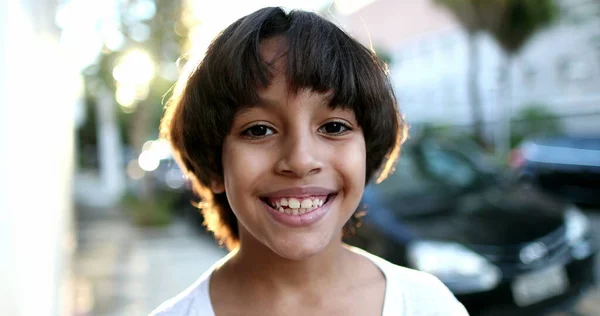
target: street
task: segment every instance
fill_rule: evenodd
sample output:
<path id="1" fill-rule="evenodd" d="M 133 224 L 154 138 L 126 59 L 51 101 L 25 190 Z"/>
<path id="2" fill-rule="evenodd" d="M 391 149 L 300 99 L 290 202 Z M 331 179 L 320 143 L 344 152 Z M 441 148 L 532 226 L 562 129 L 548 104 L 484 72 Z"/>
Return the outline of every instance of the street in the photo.
<path id="1" fill-rule="evenodd" d="M 168 227 L 159 229 L 134 227 L 119 210 L 84 210 L 82 214 L 78 214 L 79 245 L 74 265 L 76 287 L 75 316 L 103 316 L 146 315 L 164 301 L 178 294 L 189 286 L 207 269 L 226 254 L 225 250 L 218 248 L 210 236 L 199 234 L 185 222 L 178 220 Z"/>
<path id="2" fill-rule="evenodd" d="M 209 235 L 200 233 L 182 220 L 176 220 L 170 227 L 159 229 L 139 228 L 133 226 L 119 210 L 86 210 L 78 214 L 79 245 L 74 266 L 76 290 L 75 305 L 75 316 L 101 316 L 146 315 L 165 300 L 174 296 L 192 284 L 206 269 L 226 254 L 225 250 L 218 248 Z M 585 293 L 570 312 L 555 312 L 548 316 L 595 316 L 600 315 L 600 290 L 595 289 Z M 600 241 L 600 211 L 586 211 L 592 223 L 596 240 Z M 600 275 L 600 262 L 596 262 L 597 275 Z"/>

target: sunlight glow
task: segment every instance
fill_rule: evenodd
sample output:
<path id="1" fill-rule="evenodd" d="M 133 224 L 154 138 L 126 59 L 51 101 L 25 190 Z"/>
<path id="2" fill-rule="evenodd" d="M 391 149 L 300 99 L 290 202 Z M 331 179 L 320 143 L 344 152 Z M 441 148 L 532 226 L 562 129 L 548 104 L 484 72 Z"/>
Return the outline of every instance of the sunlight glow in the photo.
<path id="1" fill-rule="evenodd" d="M 124 36 L 118 26 L 120 20 L 121 0 L 109 1 L 70 0 L 62 2 L 56 16 L 57 25 L 62 29 L 61 41 L 63 46 L 71 52 L 70 57 L 81 70 L 95 62 L 103 47 L 113 51 L 117 51 L 123 48 Z M 206 43 L 210 42 L 221 30 L 238 18 L 262 7 L 269 6 L 282 6 L 289 9 L 299 9 L 316 11 L 334 7 L 334 2 L 337 11 L 343 14 L 349 14 L 373 2 L 374 0 L 265 0 L 246 1 L 232 0 L 209 1 L 184 0 L 186 8 L 180 21 L 190 28 L 201 24 L 204 31 L 197 30 L 189 37 L 195 42 L 184 51 L 188 52 L 206 49 Z M 137 0 L 129 8 L 129 12 L 145 22 L 156 14 L 156 6 L 152 0 Z M 134 32 L 136 38 L 147 38 L 146 26 L 138 26 Z"/>
<path id="2" fill-rule="evenodd" d="M 135 87 L 133 87 L 126 85 L 118 85 L 116 92 L 116 99 L 118 103 L 122 106 L 125 112 L 133 112 L 135 109 L 137 100 L 136 95 Z"/>
<path id="3" fill-rule="evenodd" d="M 166 183 L 170 188 L 174 189 L 178 189 L 184 186 L 185 184 L 185 179 L 181 173 L 176 169 L 172 169 L 167 172 L 166 177 Z"/>
<path id="4" fill-rule="evenodd" d="M 150 151 L 152 149 L 153 141 L 147 141 L 143 144 L 142 149 L 142 151 Z"/>
<path id="5" fill-rule="evenodd" d="M 56 16 L 56 24 L 61 30 L 61 45 L 68 53 L 68 57 L 70 61 L 82 70 L 88 66 L 95 63 L 103 47 L 103 41 L 109 50 L 121 49 L 123 40 L 119 35 L 118 27 L 113 27 L 119 22 L 119 5 L 118 1 L 100 1 L 78 0 L 69 0 L 67 1 L 61 1 Z"/>
<path id="6" fill-rule="evenodd" d="M 119 51 L 123 46 L 125 42 L 125 38 L 123 34 L 119 29 L 119 26 L 117 22 L 105 22 L 101 28 L 101 32 L 104 44 L 109 50 L 114 51 Z"/>
<path id="7" fill-rule="evenodd" d="M 138 102 L 146 99 L 149 93 L 149 85 L 139 85 L 139 86 L 128 84 L 123 84 L 117 83 L 116 98 L 117 102 L 121 105 L 123 110 L 128 113 L 134 112 L 137 107 Z"/>
<path id="8" fill-rule="evenodd" d="M 148 53 L 142 50 L 136 49 L 125 54 L 119 61 L 113 70 L 113 76 L 117 83 L 117 87 L 115 95 L 117 101 L 122 107 L 124 111 L 130 113 L 135 111 L 138 101 L 144 100 L 148 96 L 149 90 L 149 83 L 155 75 L 155 65 Z"/>
<path id="9" fill-rule="evenodd" d="M 138 163 L 141 169 L 148 172 L 153 171 L 157 169 L 160 163 L 160 160 L 156 153 L 152 151 L 145 151 L 140 154 L 140 155 L 138 159 Z"/>
<path id="10" fill-rule="evenodd" d="M 159 139 L 157 140 L 150 140 L 145 142 L 142 147 L 142 152 L 138 158 L 137 163 L 142 170 L 150 172 L 156 170 L 160 164 L 161 160 L 170 158 L 172 156 L 170 144 L 164 140 Z M 135 177 L 131 175 L 137 173 L 134 167 L 130 165 L 128 168 L 128 172 L 133 179 Z"/>
<path id="11" fill-rule="evenodd" d="M 129 52 L 122 58 L 113 71 L 113 76 L 116 81 L 121 84 L 142 85 L 148 84 L 154 75 L 154 63 L 148 53 L 142 50 L 137 49 Z"/>
<path id="12" fill-rule="evenodd" d="M 190 12 L 183 15 L 183 22 L 191 29 L 188 37 L 191 45 L 185 50 L 194 56 L 193 60 L 197 60 L 201 59 L 210 42 L 215 38 L 217 34 L 230 24 L 239 18 L 252 12 L 260 8 L 270 6 L 281 6 L 287 9 L 300 9 L 314 11 L 326 8 L 332 4 L 334 0 L 290 0 L 284 1 L 268 0 L 242 1 L 227 0 L 217 1 L 200 1 L 188 0 L 185 5 Z"/>
<path id="13" fill-rule="evenodd" d="M 151 150 L 160 158 L 158 159 L 166 159 L 172 157 L 170 143 L 164 140 L 160 139 L 152 142 L 151 146 Z"/>
<path id="14" fill-rule="evenodd" d="M 127 166 L 127 173 L 130 178 L 134 180 L 138 180 L 142 178 L 144 175 L 144 170 L 142 170 L 137 159 L 134 159 L 129 162 Z"/>

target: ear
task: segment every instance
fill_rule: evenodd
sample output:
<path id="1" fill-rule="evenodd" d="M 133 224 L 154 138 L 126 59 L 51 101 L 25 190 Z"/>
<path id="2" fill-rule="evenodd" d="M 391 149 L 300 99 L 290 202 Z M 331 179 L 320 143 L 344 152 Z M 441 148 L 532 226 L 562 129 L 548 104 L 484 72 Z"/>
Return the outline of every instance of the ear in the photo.
<path id="1" fill-rule="evenodd" d="M 214 194 L 220 194 L 225 192 L 224 184 L 222 180 L 220 179 L 212 179 L 211 182 L 211 189 Z"/>

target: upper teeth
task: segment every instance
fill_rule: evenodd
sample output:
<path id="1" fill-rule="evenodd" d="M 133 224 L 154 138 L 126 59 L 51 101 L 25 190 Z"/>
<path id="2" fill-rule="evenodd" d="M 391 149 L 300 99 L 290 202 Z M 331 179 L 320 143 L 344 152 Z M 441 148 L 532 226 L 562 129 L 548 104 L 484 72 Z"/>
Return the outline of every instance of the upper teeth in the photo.
<path id="1" fill-rule="evenodd" d="M 286 206 L 292 209 L 306 209 L 315 208 L 324 205 L 324 200 L 314 197 L 316 198 L 306 198 L 302 199 L 290 198 L 283 198 L 273 201 L 277 209 L 283 206 Z"/>

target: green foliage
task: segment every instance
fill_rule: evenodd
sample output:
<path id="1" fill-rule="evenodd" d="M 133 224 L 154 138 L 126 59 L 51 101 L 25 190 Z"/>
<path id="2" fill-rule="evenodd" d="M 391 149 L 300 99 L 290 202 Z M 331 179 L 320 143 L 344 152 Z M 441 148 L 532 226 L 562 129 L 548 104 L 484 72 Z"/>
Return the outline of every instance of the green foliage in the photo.
<path id="1" fill-rule="evenodd" d="M 502 48 L 509 54 L 515 54 L 520 50 L 531 36 L 541 28 L 549 25 L 558 18 L 560 10 L 554 0 L 434 0 L 434 2 L 449 9 L 465 29 L 470 32 L 485 31 L 491 33 Z"/>
<path id="2" fill-rule="evenodd" d="M 77 167 L 85 169 L 96 169 L 97 167 L 96 150 L 98 141 L 97 138 L 97 128 L 96 121 L 95 100 L 90 97 L 89 93 L 85 93 L 84 103 L 86 119 L 86 124 L 84 124 L 76 131 L 77 137 Z"/>
<path id="3" fill-rule="evenodd" d="M 474 134 L 472 130 L 464 126 L 460 126 L 441 124 L 422 123 L 422 124 L 411 126 L 410 141 L 416 141 L 423 139 L 432 138 L 441 141 L 455 143 L 466 143 L 477 144 L 483 151 L 488 149 L 481 145 Z"/>
<path id="4" fill-rule="evenodd" d="M 174 193 L 163 192 L 158 194 L 155 198 L 150 200 L 141 198 L 131 194 L 126 195 L 123 199 L 121 203 L 122 208 L 135 224 L 141 226 L 154 226 L 154 227 L 167 225 L 171 223 L 174 215 L 174 211 L 173 207 L 176 196 Z"/>
<path id="5" fill-rule="evenodd" d="M 544 105 L 540 103 L 531 103 L 522 108 L 512 120 L 511 124 L 513 127 L 511 133 L 511 147 L 514 147 L 521 143 L 524 139 L 531 137 L 544 136 L 550 136 L 560 134 L 564 132 L 564 128 L 562 123 L 560 117 L 551 111 Z"/>
<path id="6" fill-rule="evenodd" d="M 450 11 L 467 32 L 472 33 L 483 30 L 485 29 L 484 14 L 485 5 L 489 1 L 475 0 L 434 0 L 435 3 L 444 7 Z"/>
<path id="7" fill-rule="evenodd" d="M 123 4 L 119 24 L 119 29 L 124 37 L 124 43 L 121 48 L 115 51 L 105 48 L 99 55 L 95 64 L 90 66 L 83 73 L 86 86 L 87 99 L 92 100 L 104 89 L 108 90 L 114 97 L 117 89 L 116 81 L 113 77 L 113 69 L 127 52 L 139 48 L 149 53 L 155 64 L 156 72 L 154 77 L 149 83 L 148 95 L 145 99 L 140 101 L 133 113 L 126 112 L 119 107 L 118 120 L 124 144 L 128 144 L 134 148 L 141 146 L 133 135 L 142 135 L 146 139 L 156 138 L 157 128 L 163 108 L 163 96 L 174 84 L 173 78 L 166 78 L 161 75 L 161 67 L 169 64 L 174 65 L 183 52 L 183 48 L 187 43 L 188 27 L 182 24 L 183 0 L 152 0 L 155 8 L 153 16 L 143 16 L 136 13 L 137 0 L 125 0 Z M 135 36 L 135 29 L 146 29 L 150 32 L 148 38 L 141 40 Z M 90 132 L 95 124 L 90 116 L 83 128 Z M 140 116 L 140 112 L 145 112 L 142 119 L 135 117 Z M 85 144 L 81 146 L 95 146 L 95 143 Z M 88 138 L 81 140 L 85 142 Z"/>
<path id="8" fill-rule="evenodd" d="M 489 3 L 496 3 L 501 10 L 501 19 L 494 25 L 488 25 L 487 29 L 495 38 L 501 47 L 509 54 L 515 54 L 521 49 L 531 36 L 541 29 L 549 25 L 557 19 L 559 15 L 559 9 L 554 0 L 496 0 Z"/>

